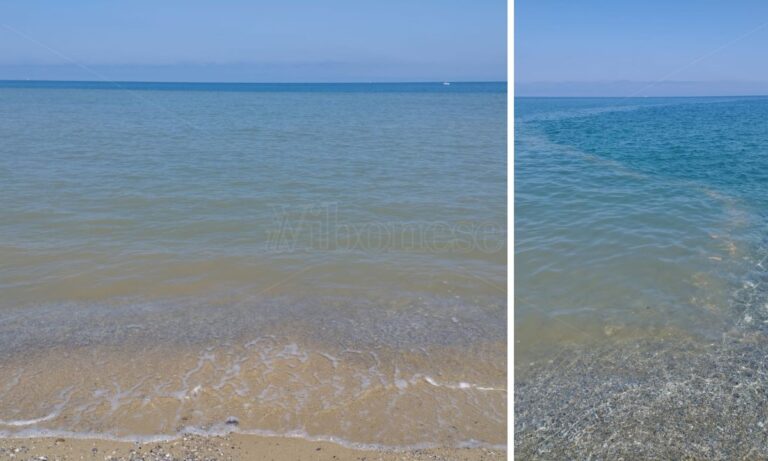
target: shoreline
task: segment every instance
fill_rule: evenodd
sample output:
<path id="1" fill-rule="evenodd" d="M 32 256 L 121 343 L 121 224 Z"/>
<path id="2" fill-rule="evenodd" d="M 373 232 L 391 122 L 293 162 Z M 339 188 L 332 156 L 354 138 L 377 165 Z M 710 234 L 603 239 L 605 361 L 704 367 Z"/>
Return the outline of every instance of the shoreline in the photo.
<path id="1" fill-rule="evenodd" d="M 0 436 L 0 459 L 52 459 L 59 460 L 102 459 L 114 461 L 125 460 L 137 461 L 142 460 L 183 460 L 187 461 L 252 460 L 292 461 L 297 460 L 374 460 L 389 461 L 452 460 L 487 461 L 508 459 L 506 450 L 485 448 L 434 448 L 398 450 L 353 448 L 328 441 L 313 441 L 296 437 L 282 436 L 267 436 L 233 433 L 221 435 L 198 435 L 187 433 L 178 438 L 160 441 L 136 442 L 94 438 L 79 438 L 50 436 L 10 438 Z"/>

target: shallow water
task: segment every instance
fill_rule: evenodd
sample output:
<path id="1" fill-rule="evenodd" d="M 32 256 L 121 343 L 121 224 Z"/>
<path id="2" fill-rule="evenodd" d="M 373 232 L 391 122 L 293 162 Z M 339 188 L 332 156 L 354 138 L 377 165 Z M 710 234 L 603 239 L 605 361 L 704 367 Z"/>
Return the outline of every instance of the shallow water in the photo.
<path id="1" fill-rule="evenodd" d="M 225 430 L 336 439 L 351 444 L 394 446 L 504 444 L 506 391 L 506 84 L 279 85 L 114 84 L 0 82 L 0 88 L 0 304 L 0 435 L 18 436 L 37 434 L 84 434 L 131 439 L 175 436 L 181 431 L 214 432 Z"/>
<path id="2" fill-rule="evenodd" d="M 550 98 L 524 98 L 516 100 L 516 353 L 524 361 L 545 350 L 557 350 L 568 344 L 584 344 L 630 338 L 692 336 L 708 342 L 735 328 L 754 328 L 765 319 L 765 296 L 761 287 L 764 276 L 766 200 L 768 189 L 765 149 L 768 142 L 768 98 Z"/>
<path id="3" fill-rule="evenodd" d="M 523 98 L 515 101 L 516 238 L 515 257 L 515 454 L 524 459 L 741 459 L 768 457 L 768 433 L 765 419 L 768 390 L 764 358 L 768 349 L 768 248 L 765 237 L 768 183 L 766 164 L 768 140 L 768 97 L 742 98 Z"/>

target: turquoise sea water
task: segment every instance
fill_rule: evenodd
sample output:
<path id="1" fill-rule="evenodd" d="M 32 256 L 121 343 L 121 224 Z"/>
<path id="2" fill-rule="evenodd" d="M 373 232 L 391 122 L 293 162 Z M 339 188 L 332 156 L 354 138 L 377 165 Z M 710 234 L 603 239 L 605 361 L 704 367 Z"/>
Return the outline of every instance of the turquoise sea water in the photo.
<path id="1" fill-rule="evenodd" d="M 74 433 L 121 437 L 172 436 L 182 429 L 211 430 L 231 415 L 240 419 L 238 429 L 397 446 L 428 444 L 504 444 L 506 277 L 506 83 L 284 85 L 49 82 L 0 82 L 0 357 L 0 434 Z M 411 400 L 434 406 L 410 414 Z M 381 421 L 362 428 L 358 421 Z"/>
<path id="2" fill-rule="evenodd" d="M 768 189 L 768 97 L 738 98 L 521 98 L 516 100 L 516 249 L 516 331 L 520 356 L 563 344 L 668 334 L 689 335 L 711 341 L 732 328 L 761 328 L 768 310 L 762 287 L 767 252 L 765 236 Z"/>

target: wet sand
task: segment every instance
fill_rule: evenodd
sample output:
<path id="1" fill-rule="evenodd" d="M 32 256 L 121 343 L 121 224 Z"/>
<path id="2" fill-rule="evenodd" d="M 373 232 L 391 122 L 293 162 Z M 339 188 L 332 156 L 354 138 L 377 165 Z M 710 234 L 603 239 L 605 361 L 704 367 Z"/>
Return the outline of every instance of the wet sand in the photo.
<path id="1" fill-rule="evenodd" d="M 400 447 L 422 446 L 426 443 L 448 447 L 459 447 L 478 442 L 482 447 L 506 444 L 506 374 L 495 365 L 499 360 L 483 363 L 484 351 L 471 354 L 448 348 L 425 353 L 376 350 L 374 354 L 324 350 L 314 346 L 263 340 L 242 345 L 183 347 L 96 346 L 22 354 L 0 361 L 0 437 L 65 436 L 69 434 L 126 440 L 168 438 L 183 433 L 220 434 L 230 432 L 231 424 L 238 425 L 238 432 L 269 436 L 302 434 L 311 439 L 330 439 L 371 446 Z M 495 358 L 503 353 L 502 344 L 496 344 L 487 351 Z"/>
<path id="2" fill-rule="evenodd" d="M 446 448 L 403 451 L 359 450 L 348 448 L 329 442 L 314 442 L 298 438 L 268 437 L 234 434 L 219 436 L 207 436 L 185 435 L 178 440 L 148 443 L 137 443 L 92 439 L 46 438 L 0 439 L 0 459 L 33 460 L 114 460 L 146 461 L 157 460 L 167 461 L 176 460 L 194 461 L 251 460 L 293 461 L 306 460 L 357 460 L 361 461 L 428 460 L 435 461 L 446 460 L 487 461 L 507 459 L 506 451 L 480 448 L 450 449 Z"/>

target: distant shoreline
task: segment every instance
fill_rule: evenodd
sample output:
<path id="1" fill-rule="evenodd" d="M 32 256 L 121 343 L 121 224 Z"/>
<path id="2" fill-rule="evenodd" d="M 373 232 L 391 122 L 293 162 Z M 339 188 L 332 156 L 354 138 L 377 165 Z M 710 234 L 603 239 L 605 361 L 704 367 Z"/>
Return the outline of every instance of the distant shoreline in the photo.
<path id="1" fill-rule="evenodd" d="M 53 90 L 58 89 L 132 91 L 137 90 L 205 92 L 203 91 L 240 92 L 322 93 L 432 93 L 441 94 L 472 93 L 483 93 L 506 94 L 508 90 L 507 82 L 406 82 L 296 83 L 265 83 L 215 82 L 169 82 L 119 81 L 31 80 L 0 80 L 0 90 L 26 89 Z"/>
<path id="2" fill-rule="evenodd" d="M 0 79 L 0 84 L 9 83 L 65 83 L 74 84 L 78 83 L 89 84 L 165 84 L 216 85 L 392 85 L 413 84 L 418 85 L 425 84 L 442 84 L 446 80 L 412 81 L 372 81 L 368 82 L 356 81 L 320 82 L 314 82 L 310 81 L 302 82 L 263 82 L 207 81 L 164 81 L 142 80 L 74 80 L 42 79 Z M 507 81 L 499 81 L 495 80 L 483 81 L 463 81 L 447 80 L 452 84 L 507 84 Z"/>

